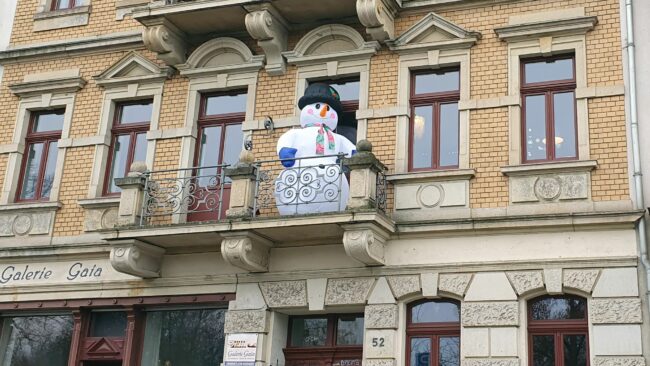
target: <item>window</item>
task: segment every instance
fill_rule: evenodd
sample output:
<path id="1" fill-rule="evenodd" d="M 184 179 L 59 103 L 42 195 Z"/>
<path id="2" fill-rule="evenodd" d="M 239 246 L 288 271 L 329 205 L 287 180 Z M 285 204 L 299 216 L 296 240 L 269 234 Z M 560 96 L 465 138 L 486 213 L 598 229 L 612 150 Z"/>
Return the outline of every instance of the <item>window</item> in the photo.
<path id="1" fill-rule="evenodd" d="M 53 11 L 57 10 L 61 10 L 73 8 L 76 6 L 77 0 L 52 0 L 51 9 Z"/>
<path id="2" fill-rule="evenodd" d="M 134 161 L 146 161 L 147 144 L 146 133 L 149 130 L 153 104 L 151 100 L 123 103 L 116 105 L 115 116 L 112 129 L 112 142 L 109 154 L 109 162 L 107 166 L 106 180 L 104 186 L 104 195 L 118 195 L 121 189 L 115 185 L 114 179 L 125 177 Z"/>
<path id="3" fill-rule="evenodd" d="M 361 366 L 364 329 L 364 320 L 362 314 L 355 314 L 347 315 L 339 314 L 337 315 L 309 316 L 294 316 L 289 319 L 289 334 L 287 347 L 284 351 L 287 366 L 294 366 L 303 365 L 307 360 L 310 364 L 329 365 L 338 364 L 341 360 L 345 360 L 349 366 Z"/>
<path id="4" fill-rule="evenodd" d="M 458 302 L 451 300 L 423 300 L 408 305 L 406 336 L 407 334 L 407 366 L 460 366 L 460 308 Z"/>
<path id="5" fill-rule="evenodd" d="M 410 127 L 409 170 L 413 171 L 458 168 L 459 164 L 459 119 L 458 102 L 460 98 L 460 71 L 456 69 L 441 70 L 441 71 L 421 73 L 417 72 L 412 74 L 410 99 L 411 115 Z"/>
<path id="6" fill-rule="evenodd" d="M 529 366 L 588 366 L 588 337 L 587 304 L 585 299 L 571 296 L 548 296 L 528 301 Z"/>
<path id="7" fill-rule="evenodd" d="M 36 112 L 32 113 L 26 138 L 26 147 L 23 159 L 17 197 L 17 201 L 30 201 L 45 200 L 49 198 L 54 178 L 57 157 L 58 141 L 61 137 L 61 133 L 64 121 L 64 110 L 56 110 L 58 111 Z"/>
<path id="8" fill-rule="evenodd" d="M 222 174 L 219 165 L 227 164 L 232 165 L 237 163 L 243 146 L 243 138 L 242 123 L 245 118 L 247 96 L 246 92 L 237 91 L 228 93 L 208 94 L 202 96 L 198 122 L 198 136 L 195 163 L 196 169 L 195 173 L 198 183 L 198 192 L 191 192 L 194 197 L 205 197 L 214 194 L 209 192 L 221 189 L 221 181 L 215 178 Z M 188 221 L 201 221 L 216 220 L 225 214 L 225 210 L 228 206 L 230 186 L 226 180 L 224 187 L 221 212 L 212 210 L 201 206 L 205 200 L 197 199 L 194 207 L 189 207 L 190 211 L 201 211 L 188 214 Z"/>
<path id="9" fill-rule="evenodd" d="M 67 366 L 73 330 L 73 317 L 69 314 L 65 315 L 49 315 L 13 316 L 3 318 L 2 327 L 1 346 L 3 351 L 0 355 L 0 364 L 7 366 L 29 366 L 36 365 Z"/>
<path id="10" fill-rule="evenodd" d="M 329 85 L 335 89 L 339 94 L 343 108 L 343 112 L 339 117 L 337 128 L 335 132 L 345 137 L 352 142 L 356 144 L 357 138 L 357 126 L 356 113 L 359 108 L 359 101 L 360 83 L 359 78 L 345 78 L 347 79 L 335 80 L 322 80 L 318 81 Z"/>
<path id="11" fill-rule="evenodd" d="M 576 85 L 574 56 L 559 56 L 561 57 L 525 60 L 521 62 L 522 128 L 522 159 L 524 163 L 575 159 L 578 158 L 575 91 Z"/>

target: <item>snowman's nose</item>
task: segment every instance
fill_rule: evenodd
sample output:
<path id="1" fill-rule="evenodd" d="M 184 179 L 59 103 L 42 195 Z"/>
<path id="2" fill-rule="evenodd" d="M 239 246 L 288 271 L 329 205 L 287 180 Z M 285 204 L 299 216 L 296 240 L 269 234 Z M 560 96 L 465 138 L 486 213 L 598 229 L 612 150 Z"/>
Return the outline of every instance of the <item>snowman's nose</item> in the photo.
<path id="1" fill-rule="evenodd" d="M 323 104 L 322 109 L 321 107 L 320 114 L 321 118 L 325 118 L 327 113 L 328 106 L 327 104 Z"/>

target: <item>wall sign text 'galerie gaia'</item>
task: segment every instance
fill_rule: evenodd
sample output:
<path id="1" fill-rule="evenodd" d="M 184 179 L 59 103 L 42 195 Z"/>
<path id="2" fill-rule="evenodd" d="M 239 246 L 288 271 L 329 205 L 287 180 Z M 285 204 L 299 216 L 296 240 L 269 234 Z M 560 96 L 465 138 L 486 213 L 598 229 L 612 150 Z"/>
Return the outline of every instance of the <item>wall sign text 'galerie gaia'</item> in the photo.
<path id="1" fill-rule="evenodd" d="M 22 283 L 28 283 L 46 281 L 73 281 L 88 280 L 92 279 L 97 280 L 101 279 L 105 271 L 101 264 L 97 263 L 89 263 L 75 262 L 70 264 L 61 266 L 41 265 L 9 265 L 1 269 L 0 274 L 0 284 L 4 285 L 8 285 L 19 282 Z"/>

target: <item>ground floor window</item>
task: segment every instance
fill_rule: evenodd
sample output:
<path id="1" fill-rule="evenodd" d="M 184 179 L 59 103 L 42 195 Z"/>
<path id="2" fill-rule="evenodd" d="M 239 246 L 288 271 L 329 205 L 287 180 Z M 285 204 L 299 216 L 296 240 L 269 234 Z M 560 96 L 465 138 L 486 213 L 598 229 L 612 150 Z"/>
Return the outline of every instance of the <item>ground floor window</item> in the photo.
<path id="1" fill-rule="evenodd" d="M 407 315 L 407 366 L 460 366 L 460 306 L 457 301 L 448 299 L 439 299 L 437 300 L 422 300 L 409 304 Z"/>

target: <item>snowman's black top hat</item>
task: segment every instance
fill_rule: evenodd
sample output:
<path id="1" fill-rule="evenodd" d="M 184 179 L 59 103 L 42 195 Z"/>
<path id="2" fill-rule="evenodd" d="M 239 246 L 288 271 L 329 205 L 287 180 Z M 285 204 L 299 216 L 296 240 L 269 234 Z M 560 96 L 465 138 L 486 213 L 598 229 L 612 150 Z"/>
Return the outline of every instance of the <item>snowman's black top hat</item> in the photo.
<path id="1" fill-rule="evenodd" d="M 299 99 L 298 105 L 300 109 L 304 108 L 307 105 L 319 102 L 326 103 L 334 109 L 340 117 L 342 110 L 342 106 L 338 92 L 335 89 L 328 85 L 323 83 L 315 83 L 309 85 L 305 92 L 304 96 Z"/>

